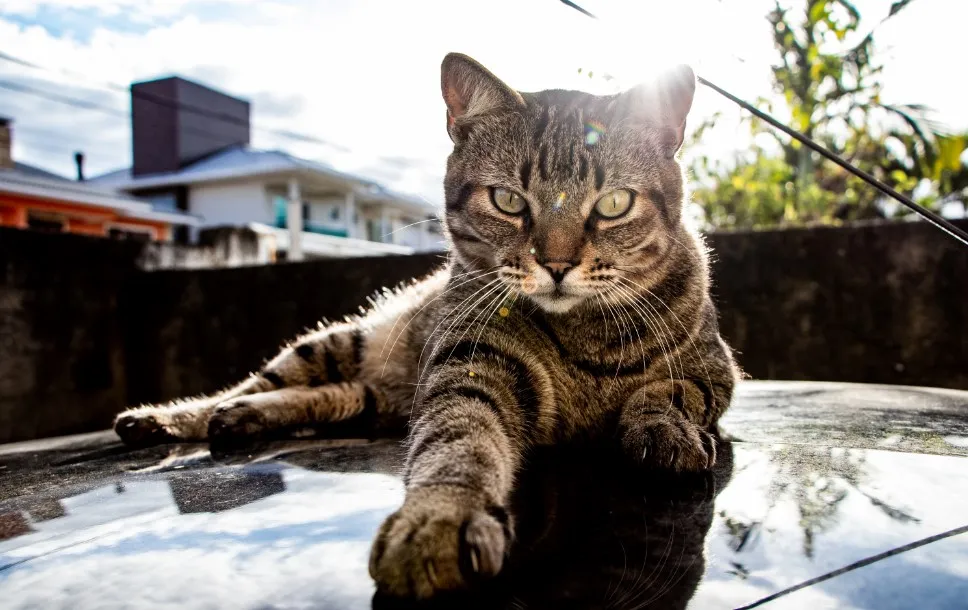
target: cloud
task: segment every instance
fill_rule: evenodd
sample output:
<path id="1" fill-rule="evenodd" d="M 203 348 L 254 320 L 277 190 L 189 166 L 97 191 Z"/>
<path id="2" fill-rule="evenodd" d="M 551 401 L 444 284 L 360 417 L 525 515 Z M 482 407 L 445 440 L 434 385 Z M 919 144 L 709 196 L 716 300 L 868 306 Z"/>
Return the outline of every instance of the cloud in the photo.
<path id="1" fill-rule="evenodd" d="M 686 0 L 680 3 L 626 3 L 610 20 L 595 22 L 556 2 L 521 2 L 517 0 L 465 3 L 422 0 L 399 2 L 360 0 L 350 3 L 193 0 L 148 3 L 137 0 L 7 0 L 0 15 L 0 50 L 67 72 L 39 73 L 0 62 L 0 77 L 30 76 L 51 79 L 66 87 L 128 82 L 177 73 L 253 101 L 254 146 L 282 149 L 353 172 L 384 165 L 389 188 L 415 192 L 440 203 L 443 162 L 452 147 L 443 127 L 438 65 L 445 52 L 457 50 L 473 56 L 518 89 L 568 88 L 611 93 L 617 84 L 630 85 L 666 64 L 688 61 L 699 67 L 700 72 L 749 99 L 768 93 L 772 43 L 763 16 L 772 3 L 762 0 L 727 5 L 709 0 Z M 90 169 L 110 169 L 127 164 L 131 149 L 123 119 L 111 122 L 90 112 L 46 104 L 33 110 L 35 100 L 4 92 L 0 112 L 14 115 L 18 125 L 47 129 L 70 123 L 56 147 L 91 149 Z M 104 16 L 100 25 L 76 38 L 10 18 L 69 7 L 92 11 Z M 749 144 L 734 133 L 739 111 L 727 101 L 704 89 L 697 97 L 691 125 L 717 110 L 726 112 L 725 128 L 708 133 L 709 148 L 726 152 Z M 21 142 L 16 151 L 22 160 L 70 173 L 71 157 L 41 149 L 41 135 Z M 272 128 L 297 132 L 342 145 L 347 151 L 273 135 Z M 137 32 L 113 26 L 110 17 L 121 14 L 148 25 Z M 611 82 L 585 76 L 588 70 L 617 77 Z M 127 106 L 126 94 L 115 91 L 116 105 Z M 589 7 L 598 10 L 619 5 L 589 2 Z M 405 169 L 393 160 L 410 159 Z"/>
<path id="2" fill-rule="evenodd" d="M 367 608 L 374 588 L 366 570 L 370 544 L 381 520 L 401 503 L 403 492 L 400 481 L 386 475 L 315 472 L 294 468 L 283 469 L 286 491 L 223 512 L 178 514 L 167 481 L 156 479 L 125 481 L 126 493 L 118 495 L 110 485 L 64 500 L 68 515 L 36 525 L 41 531 L 0 543 L 0 565 L 26 557 L 34 558 L 0 573 L 5 608 L 32 608 L 160 607 L 164 608 L 209 607 L 263 608 L 272 607 Z M 193 481 L 190 474 L 182 479 L 187 485 Z"/>

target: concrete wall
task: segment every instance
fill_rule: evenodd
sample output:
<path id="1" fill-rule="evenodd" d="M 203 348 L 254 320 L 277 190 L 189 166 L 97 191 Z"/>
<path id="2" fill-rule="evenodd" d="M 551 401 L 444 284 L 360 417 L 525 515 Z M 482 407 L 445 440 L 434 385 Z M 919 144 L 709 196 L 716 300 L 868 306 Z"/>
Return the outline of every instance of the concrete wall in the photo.
<path id="1" fill-rule="evenodd" d="M 755 232 L 713 234 L 708 241 L 713 250 L 714 297 L 719 305 L 722 335 L 740 352 L 739 361 L 754 378 L 766 379 L 826 380 L 968 388 L 968 248 L 925 222 Z M 968 229 L 968 220 L 955 223 Z"/>
<path id="2" fill-rule="evenodd" d="M 146 244 L 138 259 L 138 268 L 145 271 L 153 271 L 165 269 L 203 269 L 260 265 L 276 262 L 277 253 L 274 236 L 261 234 L 246 228 L 234 227 L 215 227 L 201 230 L 197 245 L 187 245 L 168 242 L 151 242 Z"/>
<path id="3" fill-rule="evenodd" d="M 126 404 L 128 392 L 120 294 L 134 273 L 141 244 L 64 234 L 47 234 L 0 227 L 0 442 L 87 431 L 107 423 L 120 405 Z"/>
<path id="4" fill-rule="evenodd" d="M 297 264 L 188 271 L 141 272 L 136 268 L 142 244 L 0 229 L 0 442 L 107 427 L 114 413 L 128 404 L 214 390 L 255 368 L 285 341 L 323 317 L 334 318 L 353 312 L 375 289 L 426 273 L 442 261 L 437 254 L 314 261 Z M 929 226 L 918 223 L 841 228 L 717 234 L 708 239 L 714 250 L 714 295 L 720 307 L 723 334 L 738 351 L 741 364 L 754 378 L 807 379 L 923 385 L 968 389 L 968 249 Z"/>

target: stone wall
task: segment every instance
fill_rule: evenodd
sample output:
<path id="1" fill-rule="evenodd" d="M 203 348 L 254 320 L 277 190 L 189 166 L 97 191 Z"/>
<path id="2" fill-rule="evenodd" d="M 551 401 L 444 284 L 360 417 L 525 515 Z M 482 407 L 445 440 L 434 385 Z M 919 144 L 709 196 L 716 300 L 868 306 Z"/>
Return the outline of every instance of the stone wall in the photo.
<path id="1" fill-rule="evenodd" d="M 103 428 L 127 404 L 211 391 L 246 374 L 277 350 L 281 343 L 324 317 L 332 319 L 355 311 L 376 289 L 427 273 L 443 261 L 439 255 L 324 260 L 271 266 L 144 272 L 138 269 L 143 244 L 0 229 L 0 442 Z M 738 351 L 741 364 L 753 378 L 849 381 L 922 385 L 968 389 L 968 248 L 922 222 L 847 227 L 715 234 L 707 239 L 714 252 L 714 295 L 720 307 L 723 334 Z"/>

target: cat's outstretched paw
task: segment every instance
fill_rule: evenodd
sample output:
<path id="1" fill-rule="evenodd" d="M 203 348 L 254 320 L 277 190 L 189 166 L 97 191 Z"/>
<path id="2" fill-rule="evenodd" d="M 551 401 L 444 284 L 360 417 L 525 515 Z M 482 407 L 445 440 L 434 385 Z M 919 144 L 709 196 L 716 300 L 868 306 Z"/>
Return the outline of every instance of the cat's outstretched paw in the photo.
<path id="1" fill-rule="evenodd" d="M 623 436 L 623 447 L 630 456 L 644 464 L 672 470 L 676 472 L 695 472 L 709 470 L 716 464 L 716 440 L 708 431 L 678 415 L 668 415 L 654 414 L 632 426 L 627 427 Z"/>
<path id="2" fill-rule="evenodd" d="M 381 593 L 397 597 L 428 599 L 437 594 L 461 590 L 500 572 L 512 540 L 512 528 L 508 514 L 503 508 L 486 504 L 465 489 L 442 486 L 411 490 L 402 507 L 385 520 L 378 533 L 371 551 L 369 570 Z"/>
<path id="3" fill-rule="evenodd" d="M 137 447 L 146 447 L 174 441 L 175 439 L 154 414 L 147 410 L 131 410 L 118 415 L 115 421 L 114 430 L 126 445 Z"/>
<path id="4" fill-rule="evenodd" d="M 209 419 L 208 428 L 208 437 L 211 443 L 216 444 L 257 436 L 266 431 L 268 427 L 264 416 L 260 410 L 243 398 L 225 402 L 219 405 Z"/>

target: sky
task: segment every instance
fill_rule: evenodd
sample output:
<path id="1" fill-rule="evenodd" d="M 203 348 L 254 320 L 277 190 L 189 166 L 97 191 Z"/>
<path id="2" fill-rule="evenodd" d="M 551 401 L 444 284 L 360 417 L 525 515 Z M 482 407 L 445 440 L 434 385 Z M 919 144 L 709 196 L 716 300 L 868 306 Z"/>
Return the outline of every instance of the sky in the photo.
<path id="1" fill-rule="evenodd" d="M 640 82 L 669 64 L 690 63 L 699 73 L 747 100 L 770 94 L 771 31 L 764 18 L 773 0 L 636 0 L 587 0 L 579 3 L 603 18 L 594 22 L 556 0 L 333 0 L 0 0 L 0 115 L 14 119 L 14 159 L 73 176 L 73 151 L 84 150 L 88 176 L 130 165 L 129 82 L 177 74 L 252 101 L 253 146 L 278 149 L 355 172 L 438 205 L 442 199 L 441 180 L 449 147 L 439 86 L 439 62 L 449 50 L 472 55 L 517 90 L 560 88 L 606 93 Z M 936 110 L 936 119 L 955 129 L 968 129 L 968 106 L 961 101 L 960 81 L 940 61 L 960 55 L 960 27 L 968 18 L 968 3 L 940 0 L 917 0 L 877 32 L 884 64 L 885 102 L 926 104 Z M 691 118 L 693 126 L 718 110 L 725 116 L 717 130 L 706 134 L 701 151 L 727 157 L 750 143 L 736 130 L 740 111 L 711 91 L 699 89 Z M 889 0 L 857 0 L 867 30 L 888 12 Z M 74 107 L 22 91 L 24 87 L 90 102 L 101 109 Z M 329 143 L 311 143 L 278 135 L 282 129 Z M 31 68 L 8 60 L 12 56 L 43 68 Z"/>

